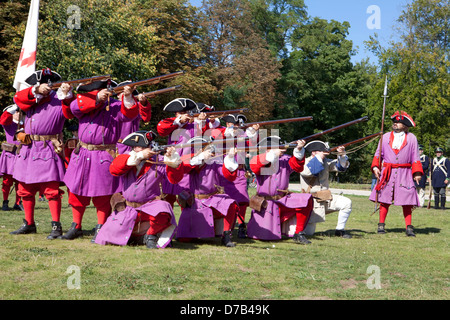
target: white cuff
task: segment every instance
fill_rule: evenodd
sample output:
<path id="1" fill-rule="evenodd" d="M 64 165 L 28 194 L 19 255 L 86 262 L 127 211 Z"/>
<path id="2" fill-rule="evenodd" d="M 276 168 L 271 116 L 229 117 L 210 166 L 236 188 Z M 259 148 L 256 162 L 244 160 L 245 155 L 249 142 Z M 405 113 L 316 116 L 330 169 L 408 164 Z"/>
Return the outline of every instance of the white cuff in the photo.
<path id="1" fill-rule="evenodd" d="M 273 151 L 271 150 L 267 152 L 266 155 L 266 160 L 272 163 L 277 159 L 277 157 Z"/>
<path id="2" fill-rule="evenodd" d="M 136 102 L 133 96 L 134 95 L 127 96 L 123 95 L 123 102 L 124 106 L 128 109 L 132 107 L 132 106 L 136 104 Z"/>
<path id="3" fill-rule="evenodd" d="M 209 127 L 212 129 L 216 128 L 220 126 L 220 120 L 217 119 L 217 118 L 213 121 L 215 122 L 209 122 Z"/>
<path id="4" fill-rule="evenodd" d="M 298 148 L 294 148 L 293 154 L 298 160 L 302 160 L 305 154 L 305 151 L 303 147 L 300 151 Z"/>
<path id="5" fill-rule="evenodd" d="M 141 151 L 136 153 L 135 151 L 131 151 L 129 154 L 130 156 L 127 160 L 126 164 L 129 166 L 136 166 L 140 164 L 140 163 L 144 158 L 143 152 Z"/>
<path id="6" fill-rule="evenodd" d="M 174 152 L 171 157 L 166 157 L 168 156 L 164 155 L 164 163 L 169 166 L 173 168 L 177 168 L 180 164 L 181 163 L 180 156 L 177 152 Z"/>
<path id="7" fill-rule="evenodd" d="M 234 172 L 238 167 L 239 166 L 234 157 L 230 157 L 228 154 L 224 159 L 224 164 L 227 169 L 231 172 Z"/>
<path id="8" fill-rule="evenodd" d="M 203 164 L 204 158 L 204 157 L 203 153 L 201 153 L 197 156 L 193 157 L 190 161 L 190 165 L 193 166 L 198 166 L 202 164 Z"/>
<path id="9" fill-rule="evenodd" d="M 18 106 L 16 105 L 14 105 L 5 110 L 7 111 L 7 112 L 11 114 L 15 114 L 16 112 L 17 110 L 18 112 Z"/>
<path id="10" fill-rule="evenodd" d="M 72 89 L 66 94 L 60 89 L 62 88 L 58 88 L 57 93 L 57 98 L 60 100 L 64 100 L 69 98 L 69 99 L 73 97 L 73 94 Z"/>
<path id="11" fill-rule="evenodd" d="M 178 117 L 174 120 L 173 125 L 176 125 L 180 127 L 182 127 L 187 123 L 183 123 L 183 125 L 180 121 L 180 116 Z"/>

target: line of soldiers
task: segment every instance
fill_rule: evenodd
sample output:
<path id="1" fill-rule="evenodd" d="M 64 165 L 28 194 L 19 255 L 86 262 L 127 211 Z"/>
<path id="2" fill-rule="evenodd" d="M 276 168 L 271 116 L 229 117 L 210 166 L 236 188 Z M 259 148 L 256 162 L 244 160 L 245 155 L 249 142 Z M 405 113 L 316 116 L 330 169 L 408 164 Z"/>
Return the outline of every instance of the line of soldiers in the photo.
<path id="1" fill-rule="evenodd" d="M 235 125 L 245 119 L 243 115 L 228 115 L 222 118 L 227 126 L 221 126 L 218 119 L 208 118 L 205 112 L 212 107 L 183 98 L 175 99 L 165 106 L 163 110 L 174 115 L 160 121 L 155 132 L 139 130 L 139 120 L 149 122 L 151 115 L 151 103 L 131 86 L 125 86 L 123 93 L 116 97 L 111 97 L 110 88 L 120 85 L 109 79 L 79 85 L 74 95 L 71 85 L 63 83 L 56 92 L 47 83 L 61 80 L 60 75 L 47 68 L 32 74 L 26 81 L 31 87 L 15 93 L 14 102 L 25 115 L 21 129 L 14 135 L 18 142 L 13 177 L 18 183 L 17 194 L 22 200 L 25 216 L 22 226 L 11 234 L 35 233 L 34 212 L 36 191 L 43 193 L 48 200 L 52 221 L 52 230 L 47 238 L 72 240 L 83 235 L 82 222 L 86 208 L 92 200 L 97 212 L 97 224 L 92 242 L 99 244 L 144 244 L 149 248 L 163 248 L 171 244 L 173 238 L 182 241 L 219 236 L 224 246 L 233 248 L 232 231 L 238 221 L 238 236 L 262 240 L 279 240 L 284 235 L 292 237 L 295 243 L 310 244 L 306 236 L 314 234 L 316 223 L 323 222 L 327 213 L 339 211 L 335 235 L 344 238 L 352 238 L 345 228 L 351 212 L 351 199 L 329 193 L 329 171 L 346 171 L 350 165 L 343 146 L 339 147 L 337 159 L 327 159 L 331 148 L 322 141 L 297 140 L 292 156 L 287 155 L 280 136 L 271 136 L 258 140 L 258 125 L 239 131 Z M 255 147 L 265 151 L 253 155 L 250 161 L 250 168 L 257 176 L 257 195 L 248 196 L 245 162 L 248 153 L 240 151 L 235 142 L 242 136 L 247 146 L 254 142 Z M 78 142 L 65 166 L 62 133 L 65 119 L 78 119 Z M 61 212 L 62 184 L 67 186 L 73 221 L 68 231 L 63 234 L 60 218 Z M 303 193 L 291 193 L 288 189 L 289 177 L 294 171 L 300 174 Z M 177 223 L 173 211 L 175 201 L 183 208 Z M 157 135 L 168 138 L 168 145 L 158 149 Z M 253 211 L 247 225 L 244 216 L 249 206 Z M 188 114 L 192 110 L 200 112 L 196 119 Z"/>

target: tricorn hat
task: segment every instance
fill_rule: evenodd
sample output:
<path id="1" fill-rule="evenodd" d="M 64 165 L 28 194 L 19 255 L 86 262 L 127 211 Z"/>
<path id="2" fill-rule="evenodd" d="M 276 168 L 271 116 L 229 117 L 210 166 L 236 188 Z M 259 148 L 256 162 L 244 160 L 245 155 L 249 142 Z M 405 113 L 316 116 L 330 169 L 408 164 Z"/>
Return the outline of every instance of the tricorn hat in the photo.
<path id="1" fill-rule="evenodd" d="M 131 80 L 127 80 L 127 81 L 120 82 L 117 86 L 122 86 L 133 82 Z M 137 89 L 134 89 L 132 93 L 135 96 L 139 95 L 139 91 L 138 93 Z"/>
<path id="2" fill-rule="evenodd" d="M 31 85 L 35 85 L 39 83 L 41 83 L 56 82 L 61 80 L 61 76 L 57 73 L 53 71 L 49 68 L 43 68 L 45 69 L 35 71 L 35 72 L 28 77 L 25 81 L 27 84 Z"/>
<path id="3" fill-rule="evenodd" d="M 305 145 L 305 150 L 309 152 L 318 151 L 329 152 L 330 150 L 328 143 L 317 140 L 313 141 L 312 141 Z"/>
<path id="4" fill-rule="evenodd" d="M 391 116 L 391 120 L 395 123 L 402 123 L 408 127 L 415 127 L 416 125 L 411 116 L 409 115 L 404 111 L 397 111 Z"/>
<path id="5" fill-rule="evenodd" d="M 197 106 L 198 112 L 206 112 L 213 111 L 215 110 L 214 106 L 210 106 L 204 103 L 202 103 L 196 102 Z"/>
<path id="6" fill-rule="evenodd" d="M 145 148 L 149 147 L 151 143 L 156 137 L 157 135 L 152 131 L 139 130 L 130 134 L 123 139 L 122 144 L 132 147 L 137 147 L 137 146 Z"/>
<path id="7" fill-rule="evenodd" d="M 173 100 L 166 105 L 163 110 L 165 111 L 172 112 L 183 112 L 195 109 L 196 110 L 198 109 L 197 105 L 193 100 L 185 98 L 178 98 Z"/>
<path id="8" fill-rule="evenodd" d="M 228 123 L 239 124 L 244 124 L 247 119 L 244 115 L 238 114 L 229 114 L 221 118 L 224 121 Z"/>
<path id="9" fill-rule="evenodd" d="M 281 144 L 286 144 L 286 142 L 285 141 L 281 141 L 281 138 L 278 136 L 270 136 L 266 137 L 260 141 L 259 141 L 257 145 L 258 147 L 277 146 Z"/>
<path id="10" fill-rule="evenodd" d="M 117 82 L 111 79 L 107 79 L 103 80 L 100 80 L 96 81 L 86 84 L 80 84 L 76 89 L 77 92 L 89 92 L 96 91 L 108 88 L 113 88 L 117 86 Z"/>

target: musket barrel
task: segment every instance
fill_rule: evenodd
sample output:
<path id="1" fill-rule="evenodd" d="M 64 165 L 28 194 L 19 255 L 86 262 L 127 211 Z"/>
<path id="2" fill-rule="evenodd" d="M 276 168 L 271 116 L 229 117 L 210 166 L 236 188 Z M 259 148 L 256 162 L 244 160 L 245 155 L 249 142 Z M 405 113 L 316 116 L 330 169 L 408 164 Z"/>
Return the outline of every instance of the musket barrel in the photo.
<path id="1" fill-rule="evenodd" d="M 79 83 L 79 84 L 83 83 L 86 84 L 91 83 L 95 81 L 105 80 L 106 79 L 110 79 L 111 77 L 111 75 L 103 75 L 101 76 L 96 76 L 87 78 L 77 79 L 75 80 L 61 81 L 53 83 L 50 84 L 51 88 L 54 89 L 58 88 L 64 83 L 70 84 L 74 84 Z"/>
<path id="2" fill-rule="evenodd" d="M 259 126 L 270 125 L 286 123 L 295 122 L 308 121 L 313 120 L 313 117 L 311 116 L 307 116 L 305 117 L 290 118 L 284 119 L 272 120 L 256 122 L 248 123 L 242 125 L 241 127 L 249 127 L 255 125 L 261 125 Z"/>
<path id="3" fill-rule="evenodd" d="M 173 78 L 184 74 L 184 71 L 179 71 L 177 72 L 176 72 L 151 78 L 143 80 L 133 82 L 118 86 L 111 90 L 115 93 L 120 93 L 124 90 L 125 86 L 135 87 L 138 86 L 147 85 L 151 85 L 156 84 L 164 80 L 172 79 Z"/>
<path id="4" fill-rule="evenodd" d="M 182 85 L 178 85 L 176 86 L 170 87 L 157 90 L 149 92 L 141 93 L 145 96 L 149 96 L 150 97 L 165 93 L 171 92 L 174 91 L 181 89 Z"/>
<path id="5" fill-rule="evenodd" d="M 382 134 L 382 132 L 377 132 L 379 133 L 372 134 L 365 137 L 360 138 L 347 143 L 341 144 L 330 149 L 330 152 L 334 152 L 335 151 L 341 146 L 342 146 L 346 147 L 354 144 L 357 143 L 374 138 Z"/>
<path id="6" fill-rule="evenodd" d="M 368 118 L 369 117 L 365 116 L 364 117 L 351 121 L 323 131 L 306 137 L 300 139 L 298 140 L 303 140 L 308 141 L 316 138 L 323 135 L 339 130 L 358 123 L 363 122 L 368 120 Z"/>

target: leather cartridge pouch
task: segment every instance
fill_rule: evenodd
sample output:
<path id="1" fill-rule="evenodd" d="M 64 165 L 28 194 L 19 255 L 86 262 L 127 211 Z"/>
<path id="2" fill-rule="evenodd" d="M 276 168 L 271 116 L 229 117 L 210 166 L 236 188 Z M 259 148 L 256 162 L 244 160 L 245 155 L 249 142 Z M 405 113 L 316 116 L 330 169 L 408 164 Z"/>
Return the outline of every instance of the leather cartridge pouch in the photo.
<path id="1" fill-rule="evenodd" d="M 261 196 L 257 195 L 255 195 L 251 197 L 249 203 L 249 207 L 252 208 L 252 209 L 260 212 L 263 209 L 267 207 L 267 202 L 265 198 Z"/>
<path id="2" fill-rule="evenodd" d="M 118 212 L 125 210 L 126 206 L 127 206 L 126 201 L 122 194 L 120 193 L 116 193 L 112 195 L 110 202 L 112 210 Z"/>
<path id="3" fill-rule="evenodd" d="M 182 190 L 178 196 L 178 201 L 179 205 L 183 208 L 190 207 L 194 204 L 194 195 L 190 192 L 186 190 Z"/>
<path id="4" fill-rule="evenodd" d="M 328 190 L 322 190 L 312 193 L 311 193 L 313 198 L 314 198 L 319 202 L 327 201 L 331 201 L 332 200 L 332 196 L 331 191 L 327 189 Z"/>
<path id="5" fill-rule="evenodd" d="M 15 153 L 17 149 L 17 145 L 5 142 L 4 141 L 1 145 L 1 149 L 4 151 L 11 152 L 11 153 Z"/>
<path id="6" fill-rule="evenodd" d="M 15 140 L 22 142 L 21 143 L 21 144 L 28 145 L 32 143 L 32 141 L 30 135 L 23 132 L 24 131 L 18 131 L 20 132 L 16 132 L 15 136 Z"/>

